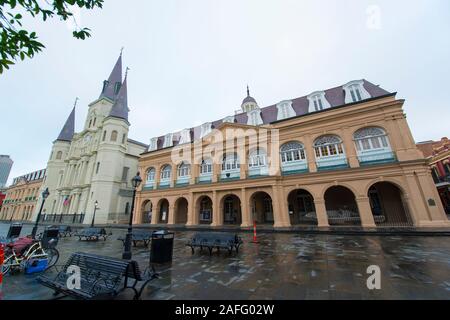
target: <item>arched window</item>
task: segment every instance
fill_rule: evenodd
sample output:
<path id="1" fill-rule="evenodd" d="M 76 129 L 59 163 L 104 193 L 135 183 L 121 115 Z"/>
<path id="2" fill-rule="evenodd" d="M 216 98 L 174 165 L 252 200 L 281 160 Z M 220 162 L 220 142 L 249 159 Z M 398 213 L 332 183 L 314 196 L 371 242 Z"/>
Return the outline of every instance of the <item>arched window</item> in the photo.
<path id="1" fill-rule="evenodd" d="M 111 132 L 111 136 L 110 140 L 114 142 L 118 140 L 117 139 L 118 132 L 115 130 Z"/>
<path id="2" fill-rule="evenodd" d="M 161 180 L 169 180 L 171 176 L 171 167 L 170 165 L 166 165 L 162 168 L 161 173 Z"/>
<path id="3" fill-rule="evenodd" d="M 240 168 L 240 164 L 238 155 L 235 153 L 231 153 L 233 154 L 227 154 L 223 157 L 222 168 L 223 171 L 231 171 L 236 170 Z"/>
<path id="4" fill-rule="evenodd" d="M 368 128 L 363 128 L 359 130 L 354 133 L 354 137 L 357 151 L 373 150 L 390 148 L 386 133 L 383 129 L 375 127 L 366 127 Z"/>
<path id="5" fill-rule="evenodd" d="M 267 165 L 267 155 L 265 150 L 261 148 L 254 148 L 249 154 L 249 167 L 252 168 L 262 167 Z"/>
<path id="6" fill-rule="evenodd" d="M 155 168 L 151 168 L 147 170 L 147 182 L 153 182 L 155 179 Z"/>
<path id="7" fill-rule="evenodd" d="M 305 152 L 303 144 L 300 143 L 295 141 L 291 141 L 282 145 L 280 149 L 281 162 L 283 163 L 287 163 L 301 161 L 306 159 Z"/>
<path id="8" fill-rule="evenodd" d="M 208 174 L 212 174 L 212 163 L 211 159 L 203 159 L 201 164 L 200 165 L 200 174 L 206 175 Z"/>
<path id="9" fill-rule="evenodd" d="M 62 151 L 58 151 L 56 155 L 56 160 L 61 160 L 62 158 Z"/>
<path id="10" fill-rule="evenodd" d="M 319 159 L 322 158 L 335 156 L 344 154 L 344 150 L 342 144 L 342 140 L 338 136 L 332 135 L 328 135 L 317 138 L 314 145 L 316 157 Z"/>
<path id="11" fill-rule="evenodd" d="M 190 175 L 190 164 L 183 162 L 178 166 L 178 177 L 185 177 Z"/>

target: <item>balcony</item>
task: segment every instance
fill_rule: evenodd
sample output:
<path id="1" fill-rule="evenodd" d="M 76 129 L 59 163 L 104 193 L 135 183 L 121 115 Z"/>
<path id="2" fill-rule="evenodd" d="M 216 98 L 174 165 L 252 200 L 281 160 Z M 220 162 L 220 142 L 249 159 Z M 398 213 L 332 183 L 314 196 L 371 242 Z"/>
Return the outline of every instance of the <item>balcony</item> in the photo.
<path id="1" fill-rule="evenodd" d="M 166 178 L 168 179 L 161 179 L 158 187 L 160 189 L 170 188 L 170 178 Z"/>
<path id="2" fill-rule="evenodd" d="M 211 183 L 212 181 L 212 173 L 207 173 L 209 174 L 200 174 L 198 178 L 197 176 L 196 183 Z"/>
<path id="3" fill-rule="evenodd" d="M 358 152 L 358 159 L 361 165 L 367 165 L 385 163 L 395 162 L 396 160 L 394 153 L 389 149 L 381 149 L 376 150 L 370 150 L 362 151 Z"/>
<path id="4" fill-rule="evenodd" d="M 261 166 L 257 167 L 250 167 L 248 171 L 248 177 L 252 178 L 257 177 L 267 176 L 269 175 L 269 171 L 268 166 Z"/>
<path id="5" fill-rule="evenodd" d="M 317 168 L 320 171 L 337 169 L 344 168 L 348 168 L 348 164 L 347 159 L 345 155 L 334 155 L 332 156 L 322 157 L 316 160 Z"/>
<path id="6" fill-rule="evenodd" d="M 145 185 L 143 186 L 142 190 L 145 191 L 151 190 L 155 189 L 155 185 L 154 181 L 147 181 Z"/>
<path id="7" fill-rule="evenodd" d="M 240 179 L 240 168 L 236 168 L 238 169 L 224 170 L 222 170 L 220 175 L 219 176 L 219 180 L 224 181 L 231 180 L 235 180 Z"/>
<path id="8" fill-rule="evenodd" d="M 176 181 L 176 186 L 185 186 L 189 184 L 190 180 L 190 176 L 189 175 L 187 176 L 178 177 Z"/>
<path id="9" fill-rule="evenodd" d="M 289 162 L 283 162 L 281 165 L 281 171 L 282 175 L 288 175 L 302 173 L 308 172 L 308 166 L 306 161 L 293 161 Z"/>

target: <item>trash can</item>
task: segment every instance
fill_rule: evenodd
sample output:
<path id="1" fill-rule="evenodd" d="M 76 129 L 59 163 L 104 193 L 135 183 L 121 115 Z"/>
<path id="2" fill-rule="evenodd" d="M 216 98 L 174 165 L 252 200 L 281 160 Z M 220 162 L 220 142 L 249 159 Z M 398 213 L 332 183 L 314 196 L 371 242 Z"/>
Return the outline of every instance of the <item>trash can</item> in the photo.
<path id="1" fill-rule="evenodd" d="M 173 254 L 174 234 L 173 232 L 163 231 L 156 231 L 152 233 L 151 245 L 150 258 L 150 263 L 164 263 L 171 262 Z"/>

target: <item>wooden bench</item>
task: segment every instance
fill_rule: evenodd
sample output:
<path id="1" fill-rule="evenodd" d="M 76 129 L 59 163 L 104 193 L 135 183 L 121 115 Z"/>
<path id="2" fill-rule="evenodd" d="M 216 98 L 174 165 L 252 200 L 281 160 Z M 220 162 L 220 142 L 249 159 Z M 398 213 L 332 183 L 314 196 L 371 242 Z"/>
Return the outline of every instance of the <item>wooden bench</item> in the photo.
<path id="1" fill-rule="evenodd" d="M 186 245 L 190 247 L 193 253 L 195 252 L 195 248 L 199 247 L 201 252 L 205 248 L 209 249 L 210 256 L 214 248 L 217 248 L 218 252 L 220 252 L 220 249 L 227 249 L 231 255 L 234 248 L 237 254 L 240 246 L 243 242 L 242 239 L 236 234 L 221 232 L 197 232 Z"/>
<path id="2" fill-rule="evenodd" d="M 59 295 L 65 297 L 69 296 L 78 299 L 109 299 L 114 298 L 120 293 L 128 289 L 134 290 L 133 300 L 139 299 L 144 289 L 150 281 L 159 277 L 153 270 L 147 279 L 143 279 L 137 262 L 132 260 L 126 260 L 79 252 L 71 255 L 67 262 L 55 277 L 44 275 L 37 278 L 37 282 L 53 290 L 55 297 Z M 69 269 L 69 267 L 73 268 L 74 266 L 79 268 L 80 272 L 80 288 L 69 288 L 67 285 L 72 283 L 69 278 L 72 274 Z M 138 291 L 137 285 L 140 281 L 145 281 Z"/>
<path id="3" fill-rule="evenodd" d="M 144 230 L 141 230 L 137 229 L 132 231 L 132 238 L 133 246 L 136 247 L 138 243 L 142 243 L 145 247 L 147 247 L 151 240 L 153 232 Z M 122 237 L 117 238 L 121 241 L 125 244 L 126 235 Z"/>
<path id="4" fill-rule="evenodd" d="M 108 236 L 105 229 L 103 228 L 90 227 L 81 230 L 77 233 L 74 235 L 79 237 L 79 240 L 94 241 L 98 241 L 100 237 L 101 238 L 105 241 Z"/>

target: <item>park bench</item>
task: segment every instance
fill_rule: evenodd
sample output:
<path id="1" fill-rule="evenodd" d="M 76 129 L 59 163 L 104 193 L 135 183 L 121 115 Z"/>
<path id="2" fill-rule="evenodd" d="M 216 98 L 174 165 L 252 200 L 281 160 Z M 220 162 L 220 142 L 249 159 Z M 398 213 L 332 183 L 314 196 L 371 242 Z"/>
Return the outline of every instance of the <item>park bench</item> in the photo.
<path id="1" fill-rule="evenodd" d="M 221 232 L 197 232 L 186 245 L 190 247 L 193 253 L 195 252 L 195 248 L 199 247 L 201 252 L 205 248 L 209 249 L 210 256 L 214 248 L 217 248 L 218 252 L 220 252 L 220 249 L 227 249 L 231 255 L 234 248 L 238 254 L 240 245 L 243 243 L 242 239 L 236 234 Z"/>
<path id="2" fill-rule="evenodd" d="M 80 231 L 74 235 L 79 237 L 79 240 L 94 241 L 98 241 L 100 237 L 104 239 L 105 241 L 108 236 L 105 229 L 103 228 L 91 227 L 80 230 Z"/>
<path id="3" fill-rule="evenodd" d="M 86 300 L 97 299 L 109 299 L 114 298 L 123 291 L 130 289 L 134 291 L 133 299 L 139 299 L 144 289 L 150 281 L 158 277 L 154 270 L 148 273 L 150 275 L 144 277 L 140 270 L 137 262 L 132 260 L 126 260 L 92 254 L 79 252 L 71 255 L 61 270 L 52 276 L 45 274 L 37 278 L 37 282 L 44 286 L 54 290 L 54 296 L 62 295 L 61 298 L 65 297 L 69 297 Z M 80 284 L 78 288 L 67 285 L 72 283 L 69 278 L 73 273 L 74 266 L 79 268 Z M 138 289 L 137 284 L 142 281 L 145 283 Z"/>
<path id="4" fill-rule="evenodd" d="M 59 236 L 62 237 L 72 236 L 72 234 L 73 232 L 71 227 L 67 225 L 62 225 L 56 226 L 58 225 L 53 225 L 48 228 L 57 228 L 59 231 Z"/>
<path id="5" fill-rule="evenodd" d="M 145 247 L 147 247 L 151 240 L 152 234 L 154 232 L 143 230 L 133 230 L 132 233 L 132 238 L 133 246 L 136 247 L 138 243 L 142 243 Z M 118 240 L 123 241 L 121 242 L 125 243 L 126 235 L 118 238 Z"/>

